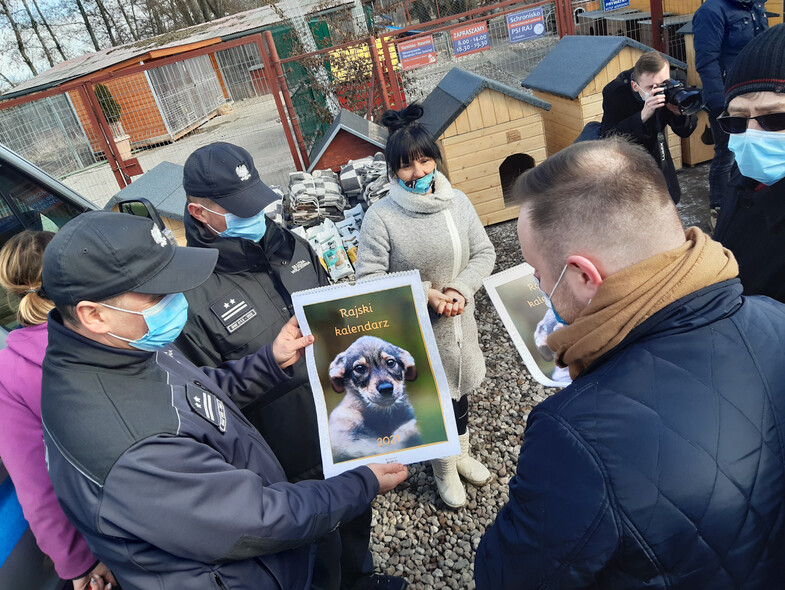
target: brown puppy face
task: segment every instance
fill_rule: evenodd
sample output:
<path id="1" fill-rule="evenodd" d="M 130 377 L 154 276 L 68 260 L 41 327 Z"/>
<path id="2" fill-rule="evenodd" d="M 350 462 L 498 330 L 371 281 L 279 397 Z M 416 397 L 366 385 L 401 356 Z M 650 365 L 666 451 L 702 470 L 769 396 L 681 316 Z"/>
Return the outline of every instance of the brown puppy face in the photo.
<path id="1" fill-rule="evenodd" d="M 416 379 L 417 373 L 413 357 L 405 350 L 381 339 L 370 336 L 363 336 L 355 341 L 346 351 L 337 355 L 330 365 L 329 374 L 333 389 L 339 393 L 346 391 L 355 395 L 368 407 L 389 408 L 406 397 L 404 382 Z"/>

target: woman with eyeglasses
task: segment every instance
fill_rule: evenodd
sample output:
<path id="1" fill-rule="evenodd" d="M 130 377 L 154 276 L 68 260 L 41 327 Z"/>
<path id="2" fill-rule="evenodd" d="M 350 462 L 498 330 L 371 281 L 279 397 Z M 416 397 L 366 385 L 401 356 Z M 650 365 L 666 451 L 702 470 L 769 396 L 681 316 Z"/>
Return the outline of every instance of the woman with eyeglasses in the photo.
<path id="1" fill-rule="evenodd" d="M 116 582 L 110 571 L 94 557 L 81 534 L 70 523 L 57 502 L 46 468 L 41 416 L 41 367 L 47 344 L 47 314 L 55 306 L 41 290 L 43 253 L 54 234 L 50 232 L 26 230 L 12 237 L 0 251 L 0 285 L 18 301 L 17 319 L 21 327 L 14 330 L 7 337 L 6 346 L 0 354 L 0 456 L 14 484 L 20 505 L 39 546 L 52 560 L 59 578 L 72 581 L 68 587 L 77 590 L 110 590 Z"/>
<path id="2" fill-rule="evenodd" d="M 735 155 L 736 165 L 732 172 L 726 203 L 721 210 L 714 237 L 733 252 L 739 264 L 739 276 L 746 295 L 765 295 L 785 303 L 785 25 L 777 25 L 754 38 L 740 53 L 726 82 L 725 113 L 716 120 L 729 135 L 729 148 Z"/>

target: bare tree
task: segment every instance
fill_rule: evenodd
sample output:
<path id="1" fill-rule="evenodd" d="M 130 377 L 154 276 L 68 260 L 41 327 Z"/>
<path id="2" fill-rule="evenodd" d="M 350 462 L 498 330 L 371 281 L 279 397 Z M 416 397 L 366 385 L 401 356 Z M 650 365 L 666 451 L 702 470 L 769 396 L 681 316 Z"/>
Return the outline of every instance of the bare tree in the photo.
<path id="1" fill-rule="evenodd" d="M 128 14 L 123 6 L 123 0 L 118 0 L 117 4 L 120 11 L 128 29 L 130 36 L 135 40 L 139 40 L 139 35 L 131 21 Z M 132 11 L 134 6 L 131 6 Z"/>
<path id="2" fill-rule="evenodd" d="M 52 68 L 55 64 L 54 60 L 40 31 L 37 20 L 34 17 L 26 0 L 21 0 L 24 8 L 28 16 L 30 23 L 35 34 L 38 39 L 50 66 Z"/>
<path id="3" fill-rule="evenodd" d="M 38 4 L 37 0 L 32 0 L 34 6 L 42 22 L 47 30 L 55 45 L 55 46 L 63 60 L 67 60 L 68 59 L 57 37 L 53 32 L 51 27 L 48 22 L 48 21 L 44 16 Z"/>
<path id="4" fill-rule="evenodd" d="M 113 33 L 113 28 L 110 22 L 109 16 L 103 3 L 102 0 L 95 0 L 98 8 L 99 14 L 105 26 L 108 37 L 112 46 L 117 46 L 118 43 Z"/>
<path id="5" fill-rule="evenodd" d="M 15 83 L 10 80 L 6 75 L 1 72 L 0 73 L 0 79 L 1 79 L 11 88 L 15 87 Z"/>
<path id="6" fill-rule="evenodd" d="M 100 51 L 100 46 L 97 39 L 93 28 L 89 20 L 87 13 L 81 0 L 75 0 L 81 15 L 94 47 L 96 51 Z"/>
<path id="7" fill-rule="evenodd" d="M 25 63 L 32 72 L 34 76 L 38 74 L 37 70 L 27 53 L 24 41 L 22 37 L 20 28 L 13 15 L 7 0 L 0 0 L 0 12 L 6 16 L 12 28 L 16 41 L 18 50 Z"/>

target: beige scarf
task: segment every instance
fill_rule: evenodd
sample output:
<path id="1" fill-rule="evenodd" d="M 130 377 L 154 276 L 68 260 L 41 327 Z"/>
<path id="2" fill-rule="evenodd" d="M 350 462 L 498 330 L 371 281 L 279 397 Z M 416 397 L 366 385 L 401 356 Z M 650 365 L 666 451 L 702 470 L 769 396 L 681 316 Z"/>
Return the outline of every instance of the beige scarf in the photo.
<path id="1" fill-rule="evenodd" d="M 551 334 L 548 339 L 548 346 L 555 351 L 558 365 L 569 367 L 570 376 L 574 379 L 595 360 L 618 345 L 632 330 L 658 311 L 677 300 L 702 288 L 738 276 L 738 266 L 733 254 L 695 227 L 686 230 L 686 242 L 678 248 L 653 256 L 606 278 L 589 304 L 575 322 Z"/>

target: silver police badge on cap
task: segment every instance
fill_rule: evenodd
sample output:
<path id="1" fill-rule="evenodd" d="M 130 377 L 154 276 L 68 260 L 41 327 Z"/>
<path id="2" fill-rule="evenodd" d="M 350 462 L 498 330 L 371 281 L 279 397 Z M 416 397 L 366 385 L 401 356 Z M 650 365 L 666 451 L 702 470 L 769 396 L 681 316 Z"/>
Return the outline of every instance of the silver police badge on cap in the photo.
<path id="1" fill-rule="evenodd" d="M 236 167 L 235 172 L 242 182 L 250 179 L 251 175 L 247 168 L 245 164 L 242 164 Z"/>

